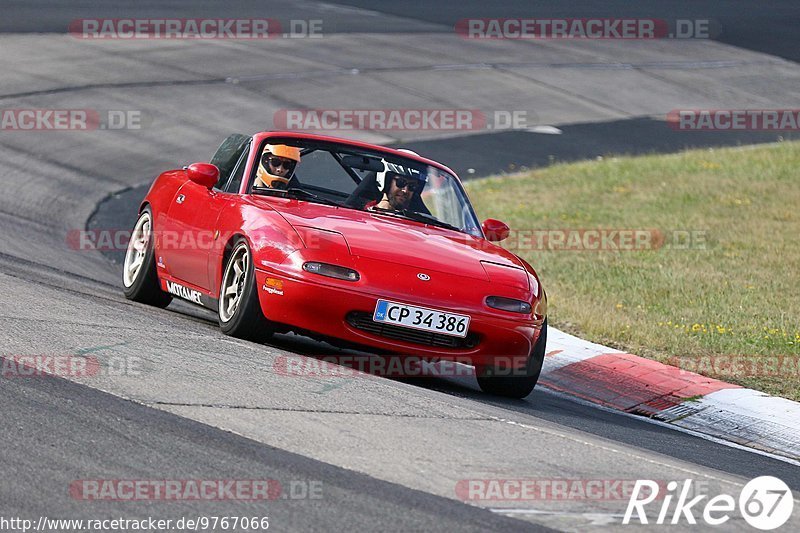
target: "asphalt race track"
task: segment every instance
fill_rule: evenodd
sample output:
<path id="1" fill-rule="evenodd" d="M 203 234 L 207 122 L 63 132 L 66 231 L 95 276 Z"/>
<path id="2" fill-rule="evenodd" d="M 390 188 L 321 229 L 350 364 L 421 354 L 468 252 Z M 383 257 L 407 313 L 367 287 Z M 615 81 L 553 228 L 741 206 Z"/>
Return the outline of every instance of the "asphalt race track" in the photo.
<path id="1" fill-rule="evenodd" d="M 0 108 L 134 110 L 142 127 L 88 131 L 0 131 L 4 192 L 0 199 L 0 289 L 3 361 L 21 355 L 89 355 L 117 369 L 85 377 L 0 377 L 6 429 L 0 433 L 0 518 L 163 518 L 222 516 L 267 517 L 275 531 L 339 530 L 416 531 L 617 530 L 628 500 L 602 499 L 461 500 L 466 480 L 691 480 L 712 494 L 738 494 L 750 478 L 776 475 L 800 494 L 799 465 L 684 433 L 642 419 L 602 410 L 540 388 L 520 402 L 482 395 L 472 377 L 394 380 L 371 377 L 327 378 L 288 376 L 278 370 L 280 357 L 337 353 L 331 346 L 288 334 L 262 346 L 221 335 L 213 314 L 176 301 L 163 311 L 128 302 L 121 293 L 119 251 L 104 254 L 74 246 L 76 231 L 129 229 L 141 198 L 158 171 L 208 159 L 226 134 L 270 129 L 275 111 L 288 108 L 405 108 L 426 107 L 528 110 L 538 126 L 554 126 L 558 136 L 526 131 L 425 132 L 337 131 L 329 133 L 411 148 L 449 164 L 465 177 L 615 153 L 671 152 L 689 146 L 730 146 L 778 140 L 770 132 L 681 134 L 664 126 L 664 114 L 681 106 L 721 108 L 796 108 L 800 97 L 796 31 L 800 10 L 790 2 L 776 3 L 752 18 L 743 2 L 696 2 L 684 13 L 677 3 L 652 2 L 629 13 L 621 3 L 606 8 L 572 6 L 568 14 L 542 2 L 547 16 L 715 17 L 726 29 L 717 40 L 674 42 L 468 42 L 452 35 L 454 21 L 473 16 L 527 16 L 525 4 L 428 3 L 412 8 L 409 2 L 304 2 L 162 3 L 125 8 L 109 3 L 3 2 Z M 63 34 L 72 19 L 112 17 L 260 17 L 324 20 L 326 35 L 321 39 L 92 42 Z M 271 501 L 95 501 L 77 497 L 72 487 L 81 480 L 192 480 L 277 480 L 288 496 Z M 725 525 L 726 530 L 752 530 L 738 514 Z M 800 529 L 797 511 L 786 529 Z M 672 530 L 698 530 L 683 522 Z"/>

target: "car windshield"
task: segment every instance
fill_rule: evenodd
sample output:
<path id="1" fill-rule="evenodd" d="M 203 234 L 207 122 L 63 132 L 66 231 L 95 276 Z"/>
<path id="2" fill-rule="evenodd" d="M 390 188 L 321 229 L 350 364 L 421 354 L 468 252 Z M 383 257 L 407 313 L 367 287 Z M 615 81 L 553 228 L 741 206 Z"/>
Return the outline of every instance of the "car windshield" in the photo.
<path id="1" fill-rule="evenodd" d="M 293 139 L 268 139 L 259 149 L 259 160 L 269 164 L 270 157 L 262 157 L 265 152 L 292 157 L 300 156 L 293 173 L 282 176 L 282 180 L 275 180 L 273 175 L 263 176 L 272 171 L 262 167 L 255 170 L 251 180 L 251 193 L 293 197 L 304 201 L 327 204 L 371 212 L 381 215 L 403 218 L 458 231 L 479 237 L 483 236 L 476 216 L 458 179 L 442 169 L 409 158 L 356 148 L 345 144 Z"/>

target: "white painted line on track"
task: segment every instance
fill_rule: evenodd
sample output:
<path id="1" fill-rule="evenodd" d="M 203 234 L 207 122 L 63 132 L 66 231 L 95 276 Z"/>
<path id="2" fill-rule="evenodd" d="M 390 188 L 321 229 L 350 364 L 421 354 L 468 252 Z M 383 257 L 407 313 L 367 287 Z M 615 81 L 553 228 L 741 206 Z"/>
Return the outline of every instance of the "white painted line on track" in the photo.
<path id="1" fill-rule="evenodd" d="M 605 525 L 618 524 L 624 518 L 624 514 L 603 513 L 581 512 L 553 511 L 530 509 L 515 509 L 493 508 L 488 508 L 489 511 L 499 514 L 518 515 L 544 515 L 561 516 L 585 518 L 590 521 L 590 525 Z"/>

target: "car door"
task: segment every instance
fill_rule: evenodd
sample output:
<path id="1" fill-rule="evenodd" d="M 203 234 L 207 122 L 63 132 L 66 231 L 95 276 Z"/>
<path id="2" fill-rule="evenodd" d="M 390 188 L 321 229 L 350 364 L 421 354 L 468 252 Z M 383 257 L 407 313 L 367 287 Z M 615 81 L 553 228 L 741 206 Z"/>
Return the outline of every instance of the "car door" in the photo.
<path id="1" fill-rule="evenodd" d="M 170 275 L 195 288 L 208 292 L 210 288 L 207 266 L 209 251 L 213 245 L 215 238 L 213 226 L 221 209 L 220 192 L 209 189 L 188 180 L 178 191 L 169 207 L 167 216 L 159 236 L 159 254 L 158 261 L 163 264 Z"/>
<path id="2" fill-rule="evenodd" d="M 228 159 L 235 157 L 230 163 L 224 164 L 218 163 L 221 173 L 219 181 L 212 190 L 190 181 L 185 182 L 177 192 L 169 207 L 165 223 L 159 236 L 159 260 L 171 276 L 205 292 L 212 292 L 212 281 L 210 280 L 208 264 L 210 253 L 219 238 L 216 223 L 222 210 L 236 195 L 226 191 L 232 186 L 230 182 L 241 175 L 248 153 L 249 141 L 247 140 L 236 147 L 234 154 L 227 152 L 224 156 Z M 221 146 L 212 161 L 218 161 L 220 151 L 229 150 L 229 137 Z"/>

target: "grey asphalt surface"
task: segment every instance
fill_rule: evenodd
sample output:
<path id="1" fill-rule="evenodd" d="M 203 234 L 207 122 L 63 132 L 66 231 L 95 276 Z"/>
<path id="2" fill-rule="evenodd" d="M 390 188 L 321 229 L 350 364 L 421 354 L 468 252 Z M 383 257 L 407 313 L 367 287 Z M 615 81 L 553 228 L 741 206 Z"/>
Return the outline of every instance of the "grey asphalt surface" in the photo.
<path id="1" fill-rule="evenodd" d="M 641 0 L 632 5 L 624 0 L 597 2 L 582 0 L 566 3 L 553 0 L 540 1 L 508 0 L 487 4 L 478 0 L 451 0 L 421 3 L 410 0 L 344 0 L 344 4 L 372 9 L 425 21 L 451 26 L 461 19 L 489 17 L 505 18 L 560 18 L 623 17 L 658 18 L 668 21 L 705 19 L 711 21 L 716 30 L 714 37 L 721 42 L 793 60 L 800 61 L 800 52 L 796 46 L 797 30 L 800 25 L 800 6 L 791 0 L 775 1 L 757 6 L 746 0 L 704 0 L 688 2 L 652 0 Z"/>
<path id="2" fill-rule="evenodd" d="M 709 19 L 718 28 L 714 37 L 721 42 L 800 62 L 800 51 L 796 45 L 797 29 L 800 25 L 800 6 L 792 0 L 773 1 L 757 7 L 747 0 L 707 0 L 684 2 L 652 0 L 640 1 L 634 6 L 623 0 L 608 1 L 600 3 L 583 0 L 575 2 L 508 0 L 488 4 L 479 0 L 442 0 L 434 2 L 421 2 L 413 0 L 348 0 L 328 4 L 337 7 L 323 8 L 311 2 L 272 3 L 237 0 L 222 4 L 209 0 L 190 3 L 193 17 L 273 17 L 283 21 L 309 18 L 309 13 L 324 14 L 327 32 L 372 32 L 391 33 L 421 30 L 419 26 L 401 22 L 410 19 L 427 25 L 426 30 L 450 31 L 457 21 L 466 18 L 497 17 L 544 18 L 619 17 L 660 18 L 670 21 L 677 19 Z M 187 3 L 182 0 L 163 1 L 156 4 L 88 1 L 67 3 L 55 0 L 14 1 L 4 0 L 0 6 L 7 15 L 0 20 L 0 33 L 64 33 L 71 21 L 82 18 L 146 17 L 181 17 L 187 14 Z M 378 27 L 374 12 L 385 15 Z M 342 10 L 344 6 L 358 7 L 360 11 Z M 385 21 L 388 14 L 397 16 L 395 21 Z"/>
<path id="3" fill-rule="evenodd" d="M 473 16 L 475 4 L 443 5 L 446 21 L 426 4 L 412 13 L 399 4 L 372 4 L 373 10 L 342 8 L 332 4 L 260 2 L 252 16 L 277 13 L 279 19 L 323 17 L 332 36 L 321 41 L 87 43 L 66 35 L 1 35 L 2 107 L 134 109 L 146 118 L 140 130 L 77 132 L 1 132 L 0 147 L 4 183 L 15 193 L 0 196 L 0 279 L 3 355 L 93 354 L 105 364 L 136 363 L 134 370 L 82 378 L 0 378 L 0 392 L 10 425 L 0 438 L 0 515 L 30 517 L 190 516 L 252 511 L 256 506 L 240 502 L 91 503 L 70 499 L 66 489 L 74 479 L 223 477 L 322 480 L 324 499 L 279 501 L 267 507 L 274 530 L 325 530 L 339 526 L 368 530 L 521 529 L 534 524 L 565 530 L 616 530 L 626 502 L 585 500 L 481 501 L 460 504 L 454 487 L 467 479 L 691 479 L 709 484 L 709 494 L 735 493 L 755 475 L 775 474 L 800 491 L 800 467 L 684 434 L 642 420 L 599 410 L 540 389 L 521 402 L 483 396 L 472 378 L 401 381 L 381 379 L 291 377 L 279 372 L 280 357 L 333 353 L 332 347 L 288 335 L 261 346 L 221 336 L 212 314 L 178 302 L 161 311 L 125 301 L 119 288 L 119 267 L 96 252 L 77 250 L 67 236 L 91 223 L 98 229 L 127 229 L 137 200 L 158 171 L 207 158 L 226 133 L 267 129 L 273 111 L 291 106 L 438 107 L 533 110 L 539 124 L 555 125 L 565 133 L 554 137 L 523 131 L 498 133 L 338 132 L 363 139 L 408 146 L 476 176 L 499 169 L 615 153 L 669 151 L 703 141 L 709 146 L 774 141 L 771 135 L 671 134 L 661 121 L 648 119 L 680 106 L 761 107 L 797 106 L 799 72 L 793 63 L 717 43 L 546 43 L 532 47 L 515 43 L 464 43 L 447 36 L 449 20 Z M 116 15 L 114 4 L 6 3 L 2 30 L 60 32 L 65 20 Z M 234 16 L 230 8 L 211 3 L 186 5 L 164 2 L 125 9 L 136 16 Z M 490 158 L 476 152 L 488 143 L 497 147 Z M 748 530 L 739 516 L 727 528 Z M 770 17 L 792 19 L 778 8 Z M 441 75 L 442 65 L 462 65 Z M 608 80 L 624 80 L 610 91 Z"/>
<path id="4" fill-rule="evenodd" d="M 451 500 L 371 478 L 246 439 L 190 420 L 130 402 L 82 385 L 51 377 L 16 377 L 3 380 L 0 395 L 7 424 L 2 434 L 4 482 L 0 486 L 3 515 L 83 520 L 113 517 L 142 520 L 151 517 L 176 521 L 183 517 L 269 517 L 270 530 L 305 531 L 327 528 L 346 530 L 375 530 L 390 522 L 393 529 L 407 531 L 475 531 L 546 530 Z M 75 496 L 69 489 L 75 479 L 143 480 L 269 480 L 277 482 L 283 491 L 273 499 L 254 501 L 220 500 L 199 503 L 157 500 L 129 501 L 89 501 Z"/>

